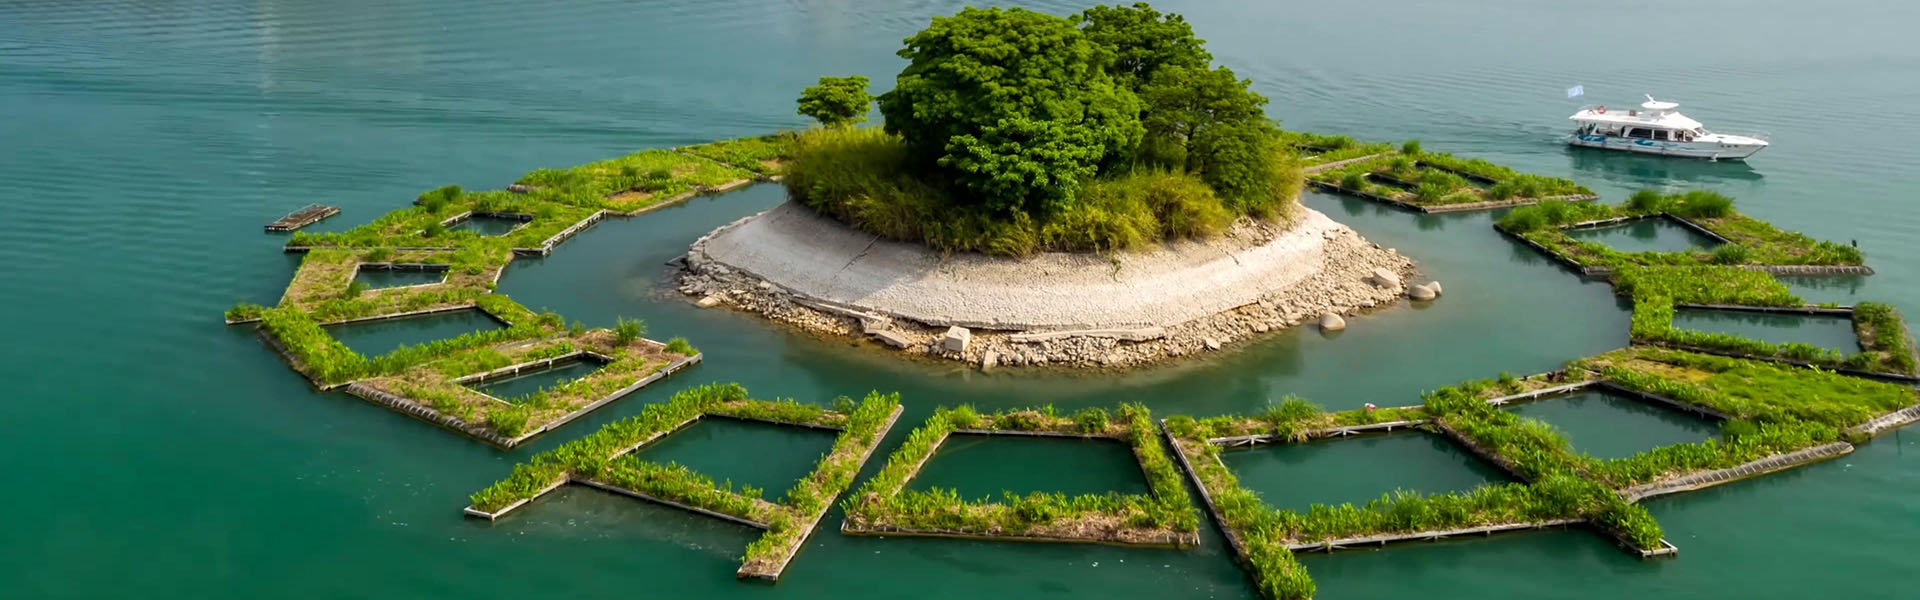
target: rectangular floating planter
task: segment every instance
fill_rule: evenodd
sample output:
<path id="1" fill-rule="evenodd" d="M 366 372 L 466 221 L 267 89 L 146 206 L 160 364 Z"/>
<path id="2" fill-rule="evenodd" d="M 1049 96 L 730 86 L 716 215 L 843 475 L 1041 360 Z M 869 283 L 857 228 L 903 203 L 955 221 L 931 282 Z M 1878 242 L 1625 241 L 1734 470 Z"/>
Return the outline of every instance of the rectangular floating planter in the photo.
<path id="1" fill-rule="evenodd" d="M 843 413 L 821 409 L 810 413 L 791 404 L 747 399 L 745 389 L 735 385 L 709 385 L 683 391 L 666 403 L 649 405 L 638 415 L 534 458 L 530 467 L 524 464 L 507 480 L 474 495 L 476 503 L 462 510 L 467 516 L 495 520 L 564 484 L 577 483 L 765 530 L 764 536 L 775 536 L 775 546 L 762 547 L 758 556 L 750 552 L 737 572 L 738 578 L 776 581 L 902 413 L 897 395 L 870 394 L 853 412 Z M 613 461 L 709 417 L 719 417 L 826 429 L 838 431 L 833 447 L 812 472 L 798 481 L 786 497 L 804 493 L 819 500 L 816 508 L 802 514 L 800 507 L 733 495 L 729 486 L 714 490 L 733 500 L 702 506 L 700 493 L 683 497 L 629 488 L 619 483 L 574 472 L 575 466 L 562 461 L 579 459 L 581 451 L 574 447 L 611 448 L 604 459 L 593 463 L 600 469 L 616 468 Z M 516 492 L 532 482 L 521 479 L 554 477 L 530 493 Z M 482 499 L 501 492 L 510 496 L 487 501 L 498 508 L 481 508 Z M 748 505 L 744 514 L 734 512 L 743 499 Z M 701 477 L 696 472 L 684 476 Z"/>
<path id="2" fill-rule="evenodd" d="M 1833 442 L 1788 453 L 1772 455 L 1729 468 L 1694 472 L 1674 476 L 1652 483 L 1635 486 L 1622 491 L 1623 495 L 1633 501 L 1681 492 L 1694 491 L 1793 468 L 1850 454 L 1855 446 L 1845 442 Z"/>

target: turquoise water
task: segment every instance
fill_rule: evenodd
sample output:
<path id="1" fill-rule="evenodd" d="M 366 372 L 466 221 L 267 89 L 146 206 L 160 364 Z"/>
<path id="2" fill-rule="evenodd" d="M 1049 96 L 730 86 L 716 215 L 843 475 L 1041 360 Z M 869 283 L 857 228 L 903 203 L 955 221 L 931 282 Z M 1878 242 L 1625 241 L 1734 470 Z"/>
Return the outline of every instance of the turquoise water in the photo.
<path id="1" fill-rule="evenodd" d="M 473 332 L 506 327 L 499 320 L 477 309 L 469 309 L 430 314 L 325 327 L 328 333 L 351 349 L 365 356 L 373 357 L 385 354 L 401 347 L 455 337 Z"/>
<path id="2" fill-rule="evenodd" d="M 1520 405 L 1514 411 L 1521 416 L 1546 422 L 1562 432 L 1576 450 L 1601 458 L 1621 458 L 1661 446 L 1702 441 L 1717 434 L 1720 428 L 1717 423 L 1692 414 L 1601 390 L 1588 390 Z"/>
<path id="3" fill-rule="evenodd" d="M 722 418 L 707 418 L 630 455 L 639 459 L 663 464 L 672 462 L 684 465 L 719 482 L 732 481 L 736 490 L 743 485 L 761 488 L 765 499 L 777 502 L 793 484 L 811 472 L 821 456 L 831 449 L 836 433 L 812 428 L 792 427 Z"/>
<path id="4" fill-rule="evenodd" d="M 502 400 L 517 403 L 524 397 L 544 389 L 548 389 L 589 374 L 601 368 L 603 364 L 590 360 L 573 360 L 551 368 L 525 374 L 475 387 L 476 390 Z"/>
<path id="5" fill-rule="evenodd" d="M 1675 312 L 1673 323 L 1675 328 L 1737 335 L 1748 338 L 1775 343 L 1801 343 L 1851 353 L 1861 350 L 1850 316 L 1776 314 L 1735 311 L 1695 309 L 1680 309 Z"/>
<path id="6" fill-rule="evenodd" d="M 1059 493 L 1071 496 L 1112 492 L 1124 494 L 1146 494 L 1148 490 L 1141 467 L 1126 444 L 1112 440 L 1091 440 L 954 434 L 949 437 L 909 484 L 909 489 L 925 490 L 937 487 L 956 490 L 963 499 L 1001 500 L 1004 492 L 1025 495 L 1034 492 Z"/>
<path id="7" fill-rule="evenodd" d="M 1311 195 L 1306 203 L 1415 258 L 1448 292 L 1439 302 L 1356 317 L 1338 337 L 1292 330 L 1211 360 L 1110 377 L 968 371 L 806 338 L 737 314 L 694 309 L 663 283 L 664 263 L 706 230 L 779 202 L 779 189 L 761 185 L 633 220 L 606 222 L 561 245 L 551 258 L 514 261 L 500 287 L 519 301 L 601 327 L 621 316 L 646 318 L 656 339 L 684 335 L 706 352 L 706 363 L 507 453 L 347 396 L 315 393 L 243 328 L 222 328 L 218 314 L 237 300 L 274 303 L 299 262 L 259 226 L 313 201 L 344 209 L 312 230 L 336 232 L 373 219 L 440 185 L 497 189 L 536 167 L 573 165 L 626 152 L 803 126 L 792 99 L 821 75 L 866 74 L 885 90 L 900 67 L 899 41 L 962 3 L 446 2 L 107 2 L 0 3 L 0 164 L 9 215 L 0 221 L 0 364 L 7 364 L 1 510 L 16 517 L 0 530 L 0 598 L 69 598 L 608 597 L 849 598 L 1251 597 L 1251 588 L 1209 529 L 1192 552 L 839 536 L 836 508 L 777 586 L 738 584 L 732 574 L 753 531 L 589 490 L 566 490 L 492 526 L 460 516 L 468 494 L 509 473 L 511 465 L 700 382 L 741 381 L 759 394 L 818 401 L 880 389 L 901 391 L 907 408 L 866 474 L 939 404 L 994 408 L 1050 403 L 1062 409 L 1140 401 L 1160 414 L 1246 412 L 1293 392 L 1332 408 L 1415 403 L 1420 392 L 1468 378 L 1540 371 L 1626 343 L 1628 315 L 1604 285 L 1585 282 L 1491 231 L 1489 215 L 1413 216 L 1352 199 Z M 1156 3 L 1187 15 L 1218 58 L 1270 98 L 1269 113 L 1291 127 L 1401 140 L 1582 182 L 1616 203 L 1637 187 L 1707 187 L 1735 197 L 1743 211 L 1822 239 L 1857 240 L 1879 274 L 1823 292 L 1884 301 L 1920 314 L 1920 214 L 1909 209 L 1920 188 L 1909 145 L 1920 136 L 1920 49 L 1909 41 L 1920 5 L 1883 0 L 1455 5 L 1380 0 L 1348 3 Z M 1805 470 L 1650 502 L 1681 557 L 1642 563 L 1579 529 L 1306 558 L 1324 597 L 1896 597 L 1920 569 L 1903 551 L 1920 532 L 1920 439 L 1910 430 Z M 1558 140 L 1578 103 L 1632 103 L 1643 91 L 1674 99 L 1713 129 L 1770 131 L 1774 146 L 1745 165 L 1571 151 Z M 1669 22 L 1734 33 L 1678 45 L 1670 28 L 1593 26 L 1654 9 Z M 1364 458 L 1329 478 L 1360 478 Z M 1081 3 L 1028 4 L 1062 14 Z M 1572 84 L 1585 84 L 1588 99 L 1564 99 Z"/>
<path id="8" fill-rule="evenodd" d="M 1344 503 L 1359 505 L 1400 489 L 1429 494 L 1470 490 L 1484 484 L 1511 481 L 1501 470 L 1469 453 L 1441 435 L 1417 431 L 1350 438 L 1320 440 L 1304 444 L 1271 446 L 1222 453 L 1222 459 L 1246 488 L 1259 493 L 1274 507 L 1304 511 L 1314 504 L 1338 505 Z"/>
<path id="9" fill-rule="evenodd" d="M 356 270 L 354 281 L 364 284 L 373 289 L 433 284 L 444 282 L 449 274 L 446 270 L 402 270 L 361 268 Z"/>
<path id="10" fill-rule="evenodd" d="M 1621 252 L 1682 252 L 1694 249 L 1711 249 L 1719 244 L 1716 240 L 1663 218 L 1649 218 L 1631 221 L 1624 224 L 1567 231 L 1569 235 L 1578 240 L 1600 243 Z"/>

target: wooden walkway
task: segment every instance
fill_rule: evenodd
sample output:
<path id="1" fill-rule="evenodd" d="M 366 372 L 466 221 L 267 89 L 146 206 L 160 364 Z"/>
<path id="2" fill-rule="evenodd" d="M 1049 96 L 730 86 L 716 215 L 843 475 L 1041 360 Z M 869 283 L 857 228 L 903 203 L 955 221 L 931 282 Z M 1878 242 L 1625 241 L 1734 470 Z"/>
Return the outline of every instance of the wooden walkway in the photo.
<path id="1" fill-rule="evenodd" d="M 1570 518 L 1529 522 L 1502 524 L 1447 530 L 1433 530 L 1403 533 L 1396 533 L 1291 544 L 1288 549 L 1295 552 L 1306 551 L 1330 552 L 1364 546 L 1384 546 L 1390 543 L 1414 541 L 1432 541 L 1444 538 L 1472 535 L 1491 535 L 1495 533 L 1548 528 L 1583 523 L 1584 519 Z"/>
<path id="2" fill-rule="evenodd" d="M 1636 502 L 1647 498 L 1686 491 L 1693 491 L 1824 460 L 1835 458 L 1851 453 L 1855 447 L 1845 442 L 1834 442 L 1785 454 L 1777 454 L 1730 468 L 1692 473 L 1665 480 L 1627 488 L 1620 493 L 1629 500 Z"/>
<path id="3" fill-rule="evenodd" d="M 317 204 L 311 204 L 286 215 L 266 225 L 264 229 L 268 232 L 290 232 L 312 224 L 338 214 L 340 209 L 333 206 Z"/>
<path id="4" fill-rule="evenodd" d="M 1331 437 L 1341 437 L 1366 433 L 1391 431 L 1395 429 L 1414 427 L 1431 422 L 1425 419 L 1403 420 L 1351 426 L 1327 428 L 1307 431 L 1305 435 L 1307 439 L 1315 439 Z M 1289 439 L 1274 434 L 1259 434 L 1255 435 L 1235 436 L 1208 439 L 1207 443 L 1226 447 L 1255 446 L 1262 443 L 1292 443 Z"/>
<path id="5" fill-rule="evenodd" d="M 1920 405 L 1915 405 L 1877 417 L 1850 430 L 1870 437 L 1920 421 Z"/>

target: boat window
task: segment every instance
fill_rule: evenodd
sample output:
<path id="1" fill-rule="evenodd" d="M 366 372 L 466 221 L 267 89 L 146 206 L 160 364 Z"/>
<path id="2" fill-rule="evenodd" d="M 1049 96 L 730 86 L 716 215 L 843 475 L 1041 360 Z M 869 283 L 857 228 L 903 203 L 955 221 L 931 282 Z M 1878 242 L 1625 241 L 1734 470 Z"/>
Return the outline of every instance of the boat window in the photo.
<path id="1" fill-rule="evenodd" d="M 1663 141 L 1669 140 L 1669 134 L 1667 130 L 1654 130 L 1652 139 Z"/>
<path id="2" fill-rule="evenodd" d="M 1645 128 L 1627 128 L 1626 137 L 1642 139 L 1652 139 L 1652 131 Z"/>

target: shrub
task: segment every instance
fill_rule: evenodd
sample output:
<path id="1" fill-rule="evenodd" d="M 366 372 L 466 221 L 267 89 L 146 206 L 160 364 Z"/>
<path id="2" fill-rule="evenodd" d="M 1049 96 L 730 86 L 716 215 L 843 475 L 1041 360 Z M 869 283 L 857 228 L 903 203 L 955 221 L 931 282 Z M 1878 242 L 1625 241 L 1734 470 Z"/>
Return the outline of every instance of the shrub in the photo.
<path id="1" fill-rule="evenodd" d="M 646 331 L 646 326 L 643 321 L 636 319 L 630 319 L 622 317 L 617 319 L 615 331 L 617 343 L 621 345 L 626 345 L 641 337 Z"/>
<path id="2" fill-rule="evenodd" d="M 1629 198 L 1626 205 L 1629 209 L 1640 212 L 1658 212 L 1664 210 L 1667 203 L 1667 198 L 1655 189 L 1642 189 L 1633 193 Z"/>
<path id="3" fill-rule="evenodd" d="M 1368 185 L 1367 173 L 1356 171 L 1347 173 L 1340 181 L 1340 186 L 1347 189 L 1357 191 L 1364 191 Z"/>
<path id="4" fill-rule="evenodd" d="M 1409 139 L 1401 145 L 1400 153 L 1411 156 L 1417 156 L 1421 154 L 1421 143 L 1416 139 Z"/>
<path id="5" fill-rule="evenodd" d="M 1724 217 L 1733 213 L 1732 199 L 1717 192 L 1706 190 L 1692 190 L 1678 197 L 1670 211 L 1683 217 L 1696 218 L 1711 218 Z"/>
<path id="6" fill-rule="evenodd" d="M 1079 411 L 1074 414 L 1074 419 L 1077 429 L 1083 433 L 1097 433 L 1105 430 L 1109 423 L 1110 417 L 1107 411 L 1098 407 L 1090 407 Z"/>
<path id="7" fill-rule="evenodd" d="M 342 297 L 348 299 L 354 299 L 359 297 L 370 287 L 365 283 L 357 280 L 351 282 L 342 292 Z"/>
<path id="8" fill-rule="evenodd" d="M 462 196 L 463 190 L 459 185 L 449 185 L 423 193 L 415 201 L 429 212 L 438 213 Z"/>
<path id="9" fill-rule="evenodd" d="M 525 405 L 516 405 L 509 408 L 495 409 L 488 414 L 488 425 L 502 436 L 510 438 L 519 436 L 525 429 L 528 423 L 530 415 L 530 408 Z"/>
<path id="10" fill-rule="evenodd" d="M 682 337 L 676 337 L 669 340 L 666 344 L 665 349 L 669 352 L 681 354 L 687 356 L 691 356 L 698 354 L 698 350 L 694 348 L 686 338 Z"/>

